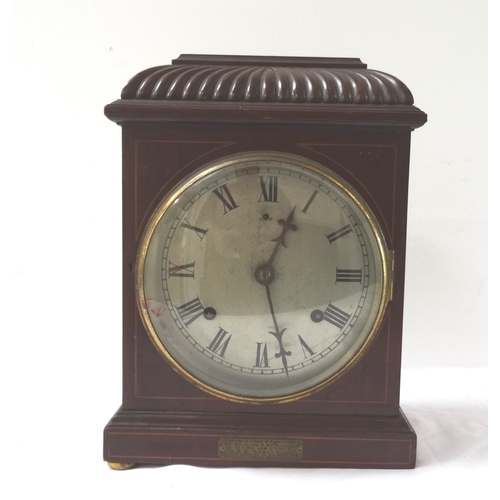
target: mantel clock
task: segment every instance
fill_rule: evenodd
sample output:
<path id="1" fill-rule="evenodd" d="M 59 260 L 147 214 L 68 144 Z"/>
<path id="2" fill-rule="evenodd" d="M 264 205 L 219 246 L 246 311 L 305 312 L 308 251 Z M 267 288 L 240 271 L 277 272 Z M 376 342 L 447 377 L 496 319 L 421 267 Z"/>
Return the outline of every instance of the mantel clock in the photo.
<path id="1" fill-rule="evenodd" d="M 390 74 L 368 69 L 359 59 L 182 55 L 169 65 L 144 70 L 130 80 L 119 99 L 105 107 L 105 115 L 123 128 L 123 404 L 104 429 L 104 458 L 113 468 L 122 469 L 137 464 L 180 464 L 231 466 L 410 468 L 415 466 L 416 436 L 399 407 L 410 132 L 426 122 L 426 115 L 414 106 L 409 88 Z"/>

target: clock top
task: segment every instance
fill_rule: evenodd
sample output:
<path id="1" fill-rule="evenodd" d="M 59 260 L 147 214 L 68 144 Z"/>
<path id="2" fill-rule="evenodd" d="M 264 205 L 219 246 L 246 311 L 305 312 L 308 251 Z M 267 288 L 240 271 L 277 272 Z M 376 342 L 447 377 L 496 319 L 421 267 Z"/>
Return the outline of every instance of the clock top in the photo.
<path id="1" fill-rule="evenodd" d="M 184 54 L 171 61 L 173 65 L 194 64 L 203 65 L 212 64 L 222 66 L 264 66 L 293 67 L 355 68 L 367 68 L 367 65 L 357 58 L 306 57 L 272 56 L 256 56 L 216 55 Z"/>
<path id="2" fill-rule="evenodd" d="M 105 113 L 109 119 L 121 125 L 129 123 L 205 122 L 288 124 L 299 123 L 363 127 L 416 128 L 426 123 L 427 115 L 413 105 L 413 95 L 403 82 L 387 73 L 370 69 L 358 58 L 330 58 L 207 55 L 181 55 L 170 64 L 146 69 L 135 75 L 123 88 L 120 99 L 106 106 Z"/>
<path id="3" fill-rule="evenodd" d="M 132 78 L 122 91 L 121 99 L 203 101 L 321 103 L 413 105 L 413 97 L 406 85 L 395 77 L 379 71 L 367 69 L 367 65 L 356 58 L 325 58 L 279 57 L 200 55 L 182 55 L 169 65 L 146 69 Z"/>

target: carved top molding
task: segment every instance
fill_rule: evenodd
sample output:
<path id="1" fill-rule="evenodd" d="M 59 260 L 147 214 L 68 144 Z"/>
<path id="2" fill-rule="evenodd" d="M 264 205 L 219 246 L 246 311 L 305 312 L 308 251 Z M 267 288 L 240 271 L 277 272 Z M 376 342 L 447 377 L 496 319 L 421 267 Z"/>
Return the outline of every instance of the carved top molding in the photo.
<path id="1" fill-rule="evenodd" d="M 208 101 L 279 103 L 308 103 L 374 105 L 413 105 L 413 96 L 405 84 L 395 77 L 383 72 L 369 69 L 357 58 L 300 58 L 278 57 L 184 55 L 172 61 L 171 65 L 149 68 L 135 75 L 123 89 L 121 96 L 123 100 Z"/>

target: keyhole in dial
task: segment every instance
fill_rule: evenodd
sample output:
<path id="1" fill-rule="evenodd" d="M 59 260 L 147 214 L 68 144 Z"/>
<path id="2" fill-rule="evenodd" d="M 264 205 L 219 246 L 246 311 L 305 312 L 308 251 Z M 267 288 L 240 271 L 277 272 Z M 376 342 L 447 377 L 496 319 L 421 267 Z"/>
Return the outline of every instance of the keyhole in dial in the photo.
<path id="1" fill-rule="evenodd" d="M 216 313 L 217 314 L 215 309 L 211 307 L 206 307 L 203 312 L 203 316 L 208 320 L 212 320 L 216 317 Z"/>
<path id="2" fill-rule="evenodd" d="M 310 316 L 312 321 L 318 323 L 322 321 L 324 316 L 324 314 L 321 310 L 317 309 L 312 311 Z"/>

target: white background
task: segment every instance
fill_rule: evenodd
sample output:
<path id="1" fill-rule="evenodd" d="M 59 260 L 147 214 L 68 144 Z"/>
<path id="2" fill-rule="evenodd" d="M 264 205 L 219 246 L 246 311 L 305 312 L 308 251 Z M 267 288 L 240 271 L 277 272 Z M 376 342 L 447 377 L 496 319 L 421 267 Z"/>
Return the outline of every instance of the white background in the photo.
<path id="1" fill-rule="evenodd" d="M 487 282 L 487 153 L 488 115 L 487 2 L 483 0 L 193 0 L 186 2 L 167 0 L 13 0 L 12 23 L 6 22 L 4 47 L 9 47 L 12 30 L 12 64 L 2 72 L 2 99 L 12 113 L 2 121 L 5 129 L 0 188 L 2 247 L 2 382 L 3 472 L 11 481 L 6 498 L 34 498 L 43 492 L 54 498 L 158 497 L 185 498 L 203 495 L 232 499 L 243 486 L 249 497 L 320 495 L 326 497 L 376 495 L 389 488 L 389 498 L 426 496 L 431 499 L 460 492 L 485 492 L 486 450 Z M 393 74 L 409 86 L 417 106 L 428 114 L 429 122 L 412 134 L 403 367 L 402 404 L 419 435 L 418 468 L 414 471 L 356 471 L 212 470 L 175 466 L 114 473 L 101 461 L 102 429 L 121 402 L 121 246 L 120 235 L 121 199 L 121 129 L 104 117 L 103 106 L 118 98 L 127 80 L 142 69 L 168 63 L 182 53 L 342 57 L 358 57 L 370 67 Z M 8 4 L 0 16 L 9 20 Z"/>

